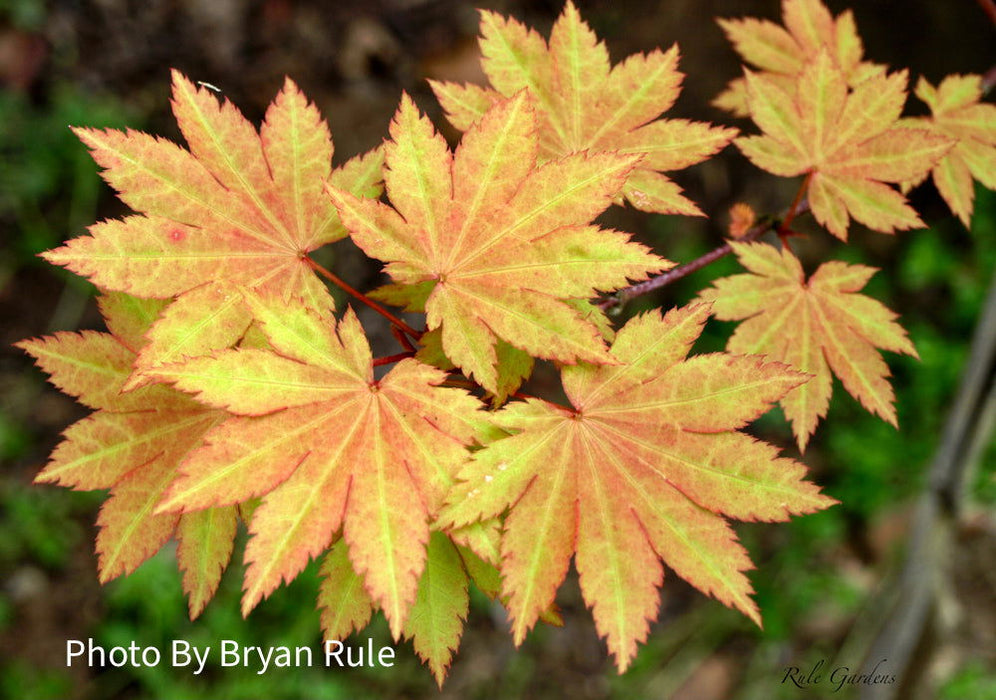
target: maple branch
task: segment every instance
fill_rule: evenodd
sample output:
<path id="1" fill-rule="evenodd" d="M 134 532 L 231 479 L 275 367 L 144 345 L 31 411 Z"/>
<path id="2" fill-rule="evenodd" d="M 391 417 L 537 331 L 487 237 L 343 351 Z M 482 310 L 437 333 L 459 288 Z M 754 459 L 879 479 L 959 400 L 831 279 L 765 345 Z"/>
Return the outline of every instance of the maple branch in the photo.
<path id="1" fill-rule="evenodd" d="M 371 299 L 348 284 L 336 275 L 319 264 L 306 255 L 304 259 L 312 269 L 355 298 L 386 318 L 396 328 L 417 340 L 421 337 L 421 333 L 412 328 L 405 322 Z"/>
<path id="2" fill-rule="evenodd" d="M 723 245 L 684 265 L 679 266 L 645 281 L 625 288 L 598 303 L 600 310 L 606 311 L 623 305 L 632 299 L 662 288 L 699 270 L 732 252 L 732 248 L 728 242 Z M 808 199 L 798 197 L 792 206 L 779 218 L 768 218 L 758 223 L 737 240 L 741 242 L 754 241 L 770 230 L 781 230 L 785 221 L 791 222 L 794 218 L 810 209 Z M 799 191 L 803 192 L 808 183 L 808 177 Z"/>
<path id="3" fill-rule="evenodd" d="M 414 357 L 415 353 L 414 349 L 404 352 L 378 358 L 375 358 L 371 364 L 375 367 L 394 363 L 404 359 Z"/>

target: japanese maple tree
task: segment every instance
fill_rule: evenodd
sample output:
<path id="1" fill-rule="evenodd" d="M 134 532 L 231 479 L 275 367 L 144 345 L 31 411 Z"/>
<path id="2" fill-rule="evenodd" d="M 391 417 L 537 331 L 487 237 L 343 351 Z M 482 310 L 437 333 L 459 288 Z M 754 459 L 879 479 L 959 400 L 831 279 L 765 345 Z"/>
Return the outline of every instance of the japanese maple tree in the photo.
<path id="1" fill-rule="evenodd" d="M 573 560 L 585 600 L 620 672 L 629 666 L 657 616 L 665 569 L 761 624 L 747 572 L 752 564 L 729 521 L 779 521 L 832 506 L 798 461 L 744 431 L 750 423 L 780 404 L 801 453 L 828 410 L 833 374 L 866 409 L 897 425 L 889 370 L 878 350 L 917 355 L 894 313 L 861 291 L 875 269 L 828 259 L 808 274 L 790 244 L 793 222 L 808 212 L 843 246 L 852 219 L 884 234 L 924 225 L 903 194 L 929 175 L 962 222 L 972 213 L 972 178 L 993 188 L 996 124 L 979 76 L 951 76 L 935 88 L 921 79 L 916 90 L 933 115 L 902 119 L 908 74 L 867 62 L 852 14 L 835 17 L 817 0 L 783 0 L 784 27 L 766 20 L 727 19 L 720 24 L 750 67 L 716 102 L 752 120 L 761 133 L 738 137 L 738 129 L 663 117 L 681 91 L 677 47 L 629 57 L 617 65 L 570 1 L 546 38 L 514 19 L 481 12 L 481 63 L 490 85 L 431 84 L 452 124 L 464 133 L 455 150 L 404 93 L 384 144 L 334 169 L 332 136 L 317 109 L 288 79 L 256 130 L 233 105 L 174 71 L 172 108 L 188 148 L 135 131 L 76 130 L 133 216 L 101 223 L 43 257 L 94 282 L 108 332 L 63 333 L 19 343 L 58 387 L 95 412 L 69 429 L 36 481 L 111 492 L 97 519 L 100 580 L 131 572 L 174 536 L 192 618 L 204 609 L 231 557 L 240 521 L 246 524 L 243 614 L 321 557 L 320 623 L 327 638 L 342 638 L 382 611 L 396 640 L 409 637 L 441 685 L 463 632 L 470 583 L 507 607 L 516 645 L 540 619 L 557 624 L 556 594 Z M 682 265 L 595 220 L 613 204 L 666 215 L 704 215 L 667 175 L 711 157 L 735 139 L 737 149 L 762 171 L 802 180 L 784 215 L 758 217 L 746 203 L 734 207 L 730 243 Z M 733 252 L 747 272 L 715 280 L 688 306 L 646 312 L 618 327 L 608 311 Z M 347 236 L 383 268 L 391 282 L 367 292 L 355 290 L 317 262 L 312 252 Z M 399 351 L 377 358 L 352 307 L 336 309 L 327 281 L 374 310 L 390 323 Z M 538 359 L 559 369 L 566 403 L 521 392 Z M 709 317 L 740 322 L 722 353 L 689 354 Z M 414 326 L 386 306 L 424 315 Z"/>

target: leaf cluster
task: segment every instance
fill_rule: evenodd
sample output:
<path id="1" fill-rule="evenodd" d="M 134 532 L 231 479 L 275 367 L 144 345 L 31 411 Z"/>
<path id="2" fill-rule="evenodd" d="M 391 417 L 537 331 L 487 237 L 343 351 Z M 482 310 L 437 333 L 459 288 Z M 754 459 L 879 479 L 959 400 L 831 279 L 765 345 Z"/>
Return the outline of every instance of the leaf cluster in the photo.
<path id="1" fill-rule="evenodd" d="M 37 481 L 111 492 L 98 519 L 101 581 L 130 572 L 174 536 L 192 618 L 202 612 L 230 561 L 239 522 L 248 526 L 243 615 L 318 557 L 323 579 L 317 599 L 326 638 L 342 638 L 382 610 L 396 639 L 409 638 L 441 684 L 459 641 L 471 583 L 508 608 L 517 645 L 538 621 L 558 622 L 554 598 L 573 558 L 584 597 L 620 671 L 627 669 L 657 614 L 665 568 L 761 624 L 746 572 L 752 567 L 728 520 L 781 521 L 833 505 L 806 477 L 806 467 L 742 430 L 778 402 L 802 451 L 828 409 L 832 372 L 867 409 L 896 425 L 889 371 L 878 350 L 917 354 L 889 309 L 859 293 L 875 270 L 830 260 L 808 277 L 788 244 L 791 220 L 807 208 L 834 236 L 845 240 L 850 218 L 885 233 L 922 225 L 896 185 L 908 186 L 930 174 L 963 221 L 971 214 L 971 177 L 992 187 L 993 121 L 976 78 L 951 77 L 935 90 L 922 81 L 917 93 L 934 109 L 932 119 L 901 120 L 907 75 L 865 63 L 851 14 L 834 19 L 817 0 L 784 0 L 785 28 L 757 19 L 720 22 L 738 50 L 754 67 L 718 101 L 750 116 L 762 133 L 734 141 L 755 165 L 777 176 L 804 176 L 797 199 L 781 221 L 738 207 L 732 248 L 747 272 L 717 281 L 690 306 L 643 314 L 617 329 L 605 312 L 607 295 L 664 280 L 675 263 L 594 220 L 613 204 L 664 214 L 703 215 L 665 174 L 703 161 L 735 139 L 737 129 L 662 117 L 681 91 L 677 47 L 630 57 L 616 65 L 570 1 L 547 39 L 513 19 L 481 12 L 481 50 L 489 87 L 436 83 L 432 87 L 462 139 L 455 151 L 404 94 L 384 144 L 333 169 L 333 137 L 318 111 L 288 79 L 257 131 L 232 104 L 174 72 L 172 106 L 187 148 L 135 131 L 76 129 L 133 216 L 101 223 L 43 257 L 96 283 L 108 332 L 63 333 L 20 343 L 58 387 L 95 411 L 68 430 Z M 346 237 L 383 265 L 391 283 L 367 294 L 353 290 L 314 260 L 313 251 Z M 376 359 L 354 310 L 337 309 L 323 277 L 379 312 L 391 323 L 402 352 Z M 519 392 L 538 358 L 560 369 L 567 406 Z M 724 353 L 688 356 L 709 316 L 741 322 Z M 414 329 L 384 305 L 424 315 L 424 326 Z M 772 227 L 783 248 L 755 241 Z"/>

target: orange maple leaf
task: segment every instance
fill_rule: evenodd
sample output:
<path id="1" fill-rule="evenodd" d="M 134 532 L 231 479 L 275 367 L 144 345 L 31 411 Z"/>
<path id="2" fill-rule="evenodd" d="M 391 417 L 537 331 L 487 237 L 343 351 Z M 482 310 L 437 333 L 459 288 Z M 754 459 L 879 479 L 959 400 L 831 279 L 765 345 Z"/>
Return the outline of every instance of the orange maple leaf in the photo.
<path id="1" fill-rule="evenodd" d="M 835 63 L 841 70 L 848 85 L 854 87 L 870 77 L 884 75 L 885 66 L 863 61 L 863 46 L 851 11 L 847 10 L 835 19 L 820 0 L 782 0 L 783 27 L 770 21 L 753 18 L 717 20 L 736 50 L 744 60 L 763 72 L 766 77 L 787 92 L 792 93 L 796 86 L 796 79 L 808 62 L 816 58 L 821 51 L 827 51 Z M 737 78 L 729 83 L 725 91 L 713 100 L 713 105 L 743 117 L 750 116 L 745 79 Z"/>
<path id="2" fill-rule="evenodd" d="M 176 298 L 152 328 L 150 338 L 136 362 L 138 373 L 155 365 L 233 345 L 252 321 L 235 287 L 267 287 L 288 297 L 302 297 L 315 306 L 331 306 L 331 296 L 304 259 L 306 253 L 346 235 L 334 209 L 322 192 L 326 180 L 364 196 L 379 195 L 381 156 L 377 150 L 331 171 L 333 144 L 322 116 L 289 79 L 270 106 L 259 133 L 228 100 L 220 104 L 214 95 L 173 71 L 173 111 L 190 150 L 140 132 L 80 128 L 75 130 L 104 169 L 103 176 L 124 202 L 141 215 L 95 224 L 86 235 L 42 256 L 88 278 L 102 288 L 126 292 L 141 297 Z M 129 387 L 143 383 L 136 377 Z"/>
<path id="3" fill-rule="evenodd" d="M 889 370 L 876 348 L 918 357 L 915 349 L 893 313 L 873 299 L 858 293 L 877 270 L 863 265 L 851 265 L 835 261 L 822 264 L 808 281 L 797 258 L 786 248 L 780 252 L 771 245 L 730 242 L 738 258 L 751 273 L 722 278 L 700 294 L 700 298 L 712 302 L 714 315 L 721 320 L 743 320 L 726 345 L 729 352 L 764 354 L 814 378 L 787 393 L 779 402 L 792 425 L 800 450 L 804 450 L 820 419 L 826 415 L 832 389 L 831 371 L 840 378 L 846 390 L 868 410 L 897 426 L 893 392 L 888 380 Z"/>
<path id="4" fill-rule="evenodd" d="M 781 521 L 796 513 L 813 512 L 835 503 L 803 479 L 804 466 L 778 456 L 775 448 L 737 431 L 807 378 L 785 366 L 759 358 L 714 354 L 685 358 L 710 313 L 709 304 L 698 304 L 661 315 L 655 311 L 632 320 L 618 333 L 611 352 L 618 366 L 579 365 L 562 369 L 564 388 L 573 408 L 565 408 L 537 399 L 511 403 L 494 415 L 494 421 L 514 435 L 492 442 L 472 456 L 440 515 L 441 522 L 458 525 L 499 514 L 513 505 L 504 525 L 501 566 L 517 645 L 543 610 L 549 606 L 574 554 L 583 596 L 621 671 L 627 667 L 657 613 L 663 561 L 688 582 L 759 622 L 760 618 L 745 571 L 752 565 L 723 516 L 745 520 Z"/>
<path id="5" fill-rule="evenodd" d="M 78 490 L 110 489 L 110 498 L 104 502 L 98 517 L 97 555 L 101 582 L 129 573 L 154 554 L 175 532 L 179 538 L 185 591 L 189 594 L 191 618 L 196 617 L 215 591 L 231 553 L 234 534 L 234 509 L 212 509 L 194 517 L 172 513 L 158 514 L 152 511 L 177 473 L 178 464 L 199 445 L 206 432 L 225 418 L 224 412 L 202 406 L 176 390 L 163 386 L 152 386 L 121 394 L 146 331 L 165 303 L 112 293 L 100 297 L 100 308 L 112 333 L 85 331 L 78 333 L 61 332 L 46 338 L 22 341 L 16 345 L 32 356 L 56 386 L 96 412 L 69 427 L 35 482 L 56 483 Z M 201 537 L 205 518 L 217 524 L 230 519 L 230 532 L 214 529 L 209 540 Z"/>
<path id="6" fill-rule="evenodd" d="M 574 301 L 619 288 L 672 265 L 619 232 L 600 229 L 588 223 L 607 207 L 641 157 L 611 153 L 578 153 L 537 166 L 536 118 L 532 100 L 524 90 L 511 100 L 498 102 L 466 132 L 455 155 L 406 94 L 391 127 L 392 140 L 385 145 L 385 183 L 393 208 L 375 200 L 361 199 L 334 187 L 327 188 L 354 242 L 370 256 L 386 261 L 388 275 L 406 287 L 410 302 L 426 311 L 428 330 L 440 329 L 445 356 L 492 393 L 505 397 L 516 385 L 501 370 L 497 347 L 500 340 L 522 353 L 563 362 L 610 362 L 595 316 L 603 316 L 595 307 L 580 311 Z"/>
<path id="7" fill-rule="evenodd" d="M 950 138 L 923 128 L 896 125 L 905 99 L 906 71 L 867 78 L 850 93 L 843 75 L 825 50 L 800 72 L 795 90 L 789 93 L 764 74 L 745 72 L 750 115 L 765 135 L 738 138 L 735 144 L 755 165 L 776 175 L 788 177 L 805 173 L 810 175 L 808 195 L 814 217 L 836 236 L 846 241 L 849 218 L 853 218 L 878 231 L 887 232 L 924 226 L 921 220 L 899 192 L 885 184 L 921 179 L 955 143 Z"/>
<path id="8" fill-rule="evenodd" d="M 205 444 L 183 462 L 158 511 L 195 511 L 205 507 L 231 504 L 264 495 L 251 519 L 243 602 L 245 615 L 284 580 L 292 580 L 311 558 L 326 550 L 341 526 L 355 570 L 364 576 L 369 596 L 383 608 L 396 639 L 403 629 L 425 561 L 430 519 L 439 508 L 480 423 L 480 403 L 463 390 L 438 386 L 447 378 L 443 372 L 410 359 L 400 362 L 380 380 L 374 380 L 371 352 L 357 318 L 350 309 L 338 326 L 328 310 L 306 308 L 301 302 L 287 306 L 278 295 L 261 296 L 245 289 L 245 300 L 273 349 L 230 349 L 151 370 L 151 376 L 194 394 L 199 402 L 236 414 L 205 435 Z"/>
<path id="9" fill-rule="evenodd" d="M 482 64 L 493 88 L 429 81 L 452 124 L 465 131 L 496 102 L 526 88 L 536 99 L 539 112 L 540 162 L 580 151 L 617 151 L 624 154 L 647 154 L 629 174 L 616 202 L 625 200 L 642 211 L 702 216 L 700 208 L 680 194 L 680 188 L 662 173 L 685 168 L 707 158 L 727 145 L 737 130 L 684 120 L 657 119 L 672 106 L 680 92 L 682 74 L 677 71 L 678 48 L 633 55 L 612 68 L 606 47 L 582 19 L 570 0 L 552 30 L 549 44 L 537 33 L 518 22 L 489 11 L 481 11 L 481 36 Z"/>
<path id="10" fill-rule="evenodd" d="M 982 77 L 977 75 L 952 75 L 946 77 L 937 88 L 921 77 L 914 93 L 931 108 L 931 118 L 911 118 L 904 121 L 910 125 L 928 128 L 957 140 L 956 144 L 936 165 L 931 172 L 934 183 L 951 210 L 968 228 L 973 211 L 974 197 L 973 178 L 989 189 L 996 189 L 996 105 L 982 103 Z"/>

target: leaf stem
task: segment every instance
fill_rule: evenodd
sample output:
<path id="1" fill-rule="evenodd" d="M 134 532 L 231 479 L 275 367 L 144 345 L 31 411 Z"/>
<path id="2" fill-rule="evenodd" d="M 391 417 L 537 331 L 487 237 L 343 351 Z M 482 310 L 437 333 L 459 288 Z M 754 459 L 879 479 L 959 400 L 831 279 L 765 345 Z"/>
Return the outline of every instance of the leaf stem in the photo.
<path id="1" fill-rule="evenodd" d="M 412 344 L 409 339 L 401 329 L 394 325 L 391 325 L 391 333 L 406 351 L 416 352 L 416 348 Z"/>
<path id="2" fill-rule="evenodd" d="M 732 248 L 728 242 L 721 246 L 686 264 L 672 269 L 662 274 L 640 283 L 625 288 L 598 303 L 599 309 L 606 311 L 623 305 L 630 300 L 662 288 L 699 270 L 732 252 Z M 786 220 L 790 222 L 797 216 L 810 210 L 808 198 L 797 198 L 792 207 L 785 212 L 781 218 L 766 218 L 750 229 L 737 240 L 741 242 L 749 242 L 757 239 L 770 230 L 779 230 Z M 801 187 L 800 192 L 805 190 Z"/>
<path id="3" fill-rule="evenodd" d="M 814 171 L 809 171 L 801 184 L 786 213 L 777 227 L 777 231 L 782 240 L 790 232 L 789 228 L 796 215 L 801 212 L 797 211 L 800 203 L 807 192 L 814 173 Z"/>
<path id="4" fill-rule="evenodd" d="M 415 352 L 413 350 L 373 359 L 372 365 L 375 367 L 385 365 L 397 362 L 414 356 Z"/>
<path id="5" fill-rule="evenodd" d="M 417 340 L 421 337 L 421 333 L 412 328 L 402 320 L 374 301 L 348 284 L 336 275 L 319 264 L 306 255 L 304 259 L 311 268 L 340 288 L 384 317 L 395 327 L 406 334 Z"/>

